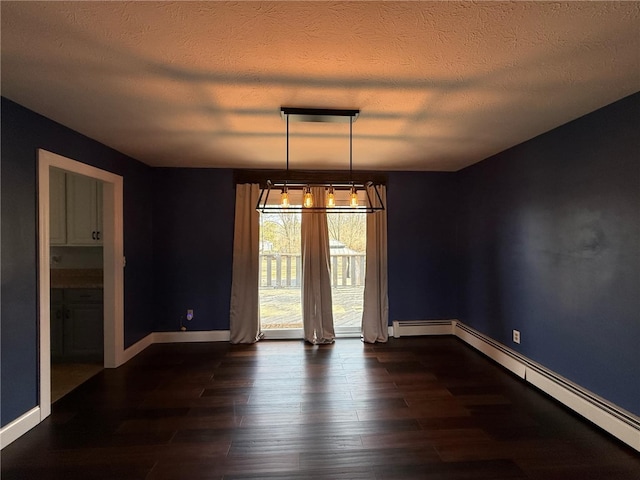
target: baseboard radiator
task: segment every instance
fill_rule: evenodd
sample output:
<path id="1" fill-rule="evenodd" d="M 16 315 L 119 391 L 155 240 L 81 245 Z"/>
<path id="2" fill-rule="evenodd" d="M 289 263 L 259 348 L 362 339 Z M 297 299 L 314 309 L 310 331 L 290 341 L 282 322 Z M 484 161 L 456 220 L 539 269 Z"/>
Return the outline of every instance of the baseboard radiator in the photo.
<path id="1" fill-rule="evenodd" d="M 450 335 L 454 334 L 453 327 L 455 320 L 413 320 L 411 321 L 393 321 L 392 331 L 392 335 L 395 339 L 405 336 L 438 335 Z"/>
<path id="2" fill-rule="evenodd" d="M 394 321 L 391 333 L 394 337 L 425 335 L 454 335 L 530 384 L 534 386 L 625 443 L 640 452 L 640 418 L 574 383 L 474 329 L 456 320 L 427 320 L 423 321 Z"/>

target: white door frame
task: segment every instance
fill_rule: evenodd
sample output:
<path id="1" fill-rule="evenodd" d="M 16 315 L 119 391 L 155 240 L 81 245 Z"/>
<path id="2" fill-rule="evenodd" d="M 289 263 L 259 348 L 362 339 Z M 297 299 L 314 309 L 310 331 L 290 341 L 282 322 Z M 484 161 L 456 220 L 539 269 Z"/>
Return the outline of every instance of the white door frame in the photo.
<path id="1" fill-rule="evenodd" d="M 51 414 L 51 371 L 50 348 L 50 255 L 49 232 L 50 227 L 49 192 L 49 167 L 54 167 L 93 178 L 103 182 L 103 256 L 104 294 L 104 368 L 114 368 L 124 363 L 124 299 L 123 276 L 124 259 L 123 236 L 123 177 L 53 153 L 38 148 L 38 219 L 39 305 L 40 407 L 40 422 Z"/>

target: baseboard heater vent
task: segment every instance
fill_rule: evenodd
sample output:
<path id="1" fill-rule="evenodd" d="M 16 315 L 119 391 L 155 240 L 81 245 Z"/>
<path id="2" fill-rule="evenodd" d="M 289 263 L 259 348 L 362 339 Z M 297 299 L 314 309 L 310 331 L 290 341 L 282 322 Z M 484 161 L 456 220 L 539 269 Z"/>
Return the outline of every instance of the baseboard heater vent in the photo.
<path id="1" fill-rule="evenodd" d="M 554 372 L 456 320 L 453 329 L 455 335 L 468 344 L 533 385 L 627 444 L 636 450 L 640 452 L 640 418 L 574 383 Z"/>
<path id="2" fill-rule="evenodd" d="M 393 321 L 393 338 L 399 338 L 405 336 L 440 335 L 452 335 L 454 332 L 454 327 L 455 321 L 451 320 L 407 320 L 405 321 Z"/>

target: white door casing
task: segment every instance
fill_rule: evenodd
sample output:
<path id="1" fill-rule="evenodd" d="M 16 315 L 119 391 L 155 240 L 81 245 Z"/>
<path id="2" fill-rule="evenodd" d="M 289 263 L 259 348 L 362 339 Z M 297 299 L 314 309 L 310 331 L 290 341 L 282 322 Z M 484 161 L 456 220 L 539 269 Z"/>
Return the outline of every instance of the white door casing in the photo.
<path id="1" fill-rule="evenodd" d="M 104 368 L 114 368 L 124 363 L 124 301 L 123 278 L 124 258 L 123 235 L 123 177 L 38 148 L 38 215 L 39 297 L 39 313 L 40 391 L 39 395 L 40 422 L 51 414 L 50 345 L 50 245 L 49 241 L 50 217 L 49 177 L 51 167 L 90 177 L 103 182 L 102 196 L 103 210 L 103 235 L 104 305 Z"/>

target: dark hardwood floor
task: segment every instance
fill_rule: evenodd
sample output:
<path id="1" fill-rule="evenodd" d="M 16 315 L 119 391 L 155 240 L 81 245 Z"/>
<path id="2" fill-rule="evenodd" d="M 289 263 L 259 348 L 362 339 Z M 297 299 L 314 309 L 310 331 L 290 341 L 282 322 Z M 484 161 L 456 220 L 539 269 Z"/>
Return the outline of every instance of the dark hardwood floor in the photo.
<path id="1" fill-rule="evenodd" d="M 154 345 L 119 369 L 103 371 L 53 405 L 52 416 L 1 452 L 1 479 L 150 479 L 493 479 L 640 479 L 640 455 L 582 420 L 453 337 L 419 338 L 391 339 L 387 345 L 365 345 L 357 339 L 338 339 L 334 345 L 310 346 L 298 341 L 266 341 L 250 346 L 234 346 L 226 343 Z"/>

